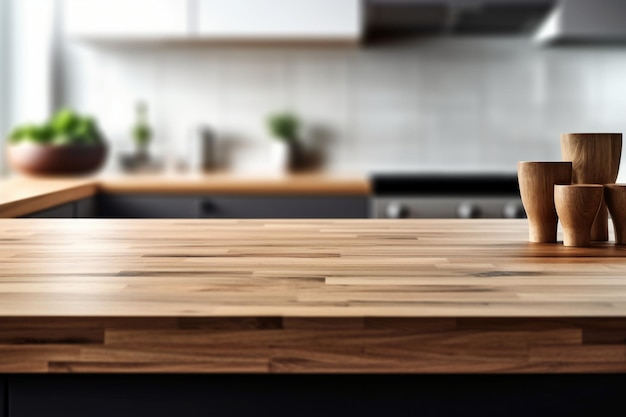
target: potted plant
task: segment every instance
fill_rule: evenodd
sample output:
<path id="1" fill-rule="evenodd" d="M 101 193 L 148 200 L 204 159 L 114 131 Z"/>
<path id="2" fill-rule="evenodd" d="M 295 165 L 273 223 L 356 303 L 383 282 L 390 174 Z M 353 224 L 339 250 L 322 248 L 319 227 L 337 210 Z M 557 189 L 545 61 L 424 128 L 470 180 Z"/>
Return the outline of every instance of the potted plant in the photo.
<path id="1" fill-rule="evenodd" d="M 9 137 L 7 153 L 8 161 L 13 168 L 27 174 L 55 174 L 59 175 L 74 174 L 84 174 L 92 172 L 100 168 L 105 159 L 107 148 L 97 122 L 92 117 L 80 115 L 69 109 L 62 109 L 49 120 L 42 124 L 28 124 L 16 127 Z"/>
<path id="2" fill-rule="evenodd" d="M 302 147 L 299 136 L 300 121 L 293 113 L 287 112 L 271 114 L 268 119 L 268 127 L 272 136 L 283 143 L 287 150 L 287 166 L 292 170 L 298 169 L 301 163 L 302 155 Z"/>
<path id="3" fill-rule="evenodd" d="M 132 136 L 135 143 L 137 158 L 141 160 L 148 160 L 148 147 L 152 137 L 152 131 L 147 120 L 147 105 L 143 102 L 139 102 L 136 107 L 136 122 L 132 129 Z"/>

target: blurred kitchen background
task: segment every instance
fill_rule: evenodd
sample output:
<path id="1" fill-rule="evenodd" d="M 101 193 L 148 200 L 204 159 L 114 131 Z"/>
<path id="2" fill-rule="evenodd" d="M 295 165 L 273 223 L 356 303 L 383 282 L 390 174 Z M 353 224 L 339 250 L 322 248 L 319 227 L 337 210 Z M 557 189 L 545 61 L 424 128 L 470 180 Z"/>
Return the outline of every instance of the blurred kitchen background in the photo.
<path id="1" fill-rule="evenodd" d="M 517 160 L 560 160 L 559 133 L 577 131 L 626 132 L 626 2 L 617 0 L 367 0 L 1 0 L 0 23 L 0 128 L 4 138 L 19 123 L 42 121 L 64 106 L 94 116 L 111 148 L 104 172 L 120 170 L 120 155 L 133 149 L 131 133 L 138 101 L 145 103 L 152 135 L 151 153 L 162 160 L 164 170 L 196 169 L 198 129 L 209 131 L 227 170 L 250 172 L 273 172 L 267 147 L 273 140 L 267 125 L 268 115 L 285 110 L 296 115 L 302 127 L 300 139 L 319 154 L 317 167 L 327 172 L 394 172 L 441 171 L 514 172 Z M 10 172 L 5 161 L 1 171 Z"/>

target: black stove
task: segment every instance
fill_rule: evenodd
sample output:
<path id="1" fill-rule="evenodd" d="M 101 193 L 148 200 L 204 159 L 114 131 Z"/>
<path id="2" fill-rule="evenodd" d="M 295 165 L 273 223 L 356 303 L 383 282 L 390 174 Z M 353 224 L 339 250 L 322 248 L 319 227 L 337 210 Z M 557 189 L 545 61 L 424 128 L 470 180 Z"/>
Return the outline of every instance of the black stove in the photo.
<path id="1" fill-rule="evenodd" d="M 372 212 L 374 218 L 523 218 L 525 215 L 520 197 L 518 183 L 516 174 L 467 173 L 440 173 L 386 174 L 374 174 L 371 179 L 373 187 L 374 197 Z"/>

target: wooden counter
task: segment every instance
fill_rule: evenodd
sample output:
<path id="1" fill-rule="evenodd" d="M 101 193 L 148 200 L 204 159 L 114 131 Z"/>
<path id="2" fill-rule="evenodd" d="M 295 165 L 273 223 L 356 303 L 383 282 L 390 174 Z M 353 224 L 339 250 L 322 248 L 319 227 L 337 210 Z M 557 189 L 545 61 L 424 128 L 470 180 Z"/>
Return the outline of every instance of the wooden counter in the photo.
<path id="1" fill-rule="evenodd" d="M 92 179 L 73 179 L 16 178 L 0 181 L 0 217 L 4 218 L 19 217 L 95 195 L 97 191 L 97 183 Z"/>
<path id="2" fill-rule="evenodd" d="M 1 219 L 0 228 L 0 372 L 484 372 L 626 372 L 626 248 L 606 243 L 585 249 L 526 243 L 526 221 L 504 220 L 305 220 L 65 220 Z"/>
<path id="3" fill-rule="evenodd" d="M 364 177 L 349 177 L 322 175 L 293 175 L 268 177 L 260 176 L 250 176 L 222 174 L 212 175 L 182 175 L 162 176 L 154 175 L 116 176 L 104 177 L 98 180 L 99 189 L 103 192 L 112 193 L 157 194 L 188 194 L 207 193 L 214 194 L 265 195 L 368 195 L 371 191 L 369 181 Z"/>
<path id="4" fill-rule="evenodd" d="M 95 178 L 37 178 L 19 177 L 0 181 L 0 218 L 19 217 L 94 195 L 98 193 L 178 195 L 185 194 L 248 195 L 267 196 L 283 195 L 304 196 L 320 195 L 327 196 L 340 195 L 344 196 L 369 195 L 371 191 L 370 184 L 366 177 L 318 175 L 293 175 L 270 177 L 258 177 L 223 174 L 208 174 L 204 175 L 130 175 L 107 176 Z"/>

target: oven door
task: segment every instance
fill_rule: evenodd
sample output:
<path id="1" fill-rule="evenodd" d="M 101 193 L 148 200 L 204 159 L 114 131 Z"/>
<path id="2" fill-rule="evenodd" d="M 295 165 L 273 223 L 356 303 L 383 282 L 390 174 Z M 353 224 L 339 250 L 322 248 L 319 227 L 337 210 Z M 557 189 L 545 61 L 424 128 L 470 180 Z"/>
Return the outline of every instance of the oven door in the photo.
<path id="1" fill-rule="evenodd" d="M 492 174 L 482 173 L 417 173 L 413 174 L 379 174 L 372 177 L 374 192 L 373 205 L 371 210 L 373 218 L 524 218 L 525 214 L 519 193 L 517 175 L 513 173 Z"/>
<path id="2" fill-rule="evenodd" d="M 374 218 L 524 218 L 525 214 L 520 198 L 511 197 L 507 198 L 485 197 L 405 197 L 378 197 L 374 199 L 372 214 Z"/>

